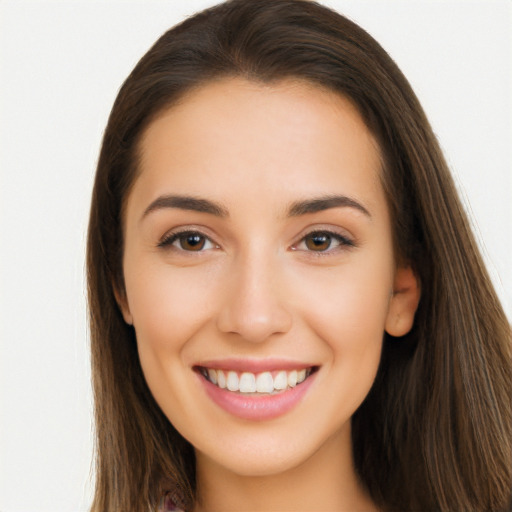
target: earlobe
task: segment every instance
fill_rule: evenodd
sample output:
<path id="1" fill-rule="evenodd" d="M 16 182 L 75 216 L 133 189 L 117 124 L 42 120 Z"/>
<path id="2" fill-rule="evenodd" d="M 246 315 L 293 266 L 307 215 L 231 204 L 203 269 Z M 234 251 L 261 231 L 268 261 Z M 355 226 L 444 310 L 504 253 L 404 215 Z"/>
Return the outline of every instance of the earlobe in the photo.
<path id="1" fill-rule="evenodd" d="M 122 313 L 123 317 L 125 321 L 128 325 L 133 325 L 133 318 L 129 308 L 126 293 L 124 290 L 120 292 L 115 284 L 112 284 L 113 290 L 116 301 Z"/>
<path id="2" fill-rule="evenodd" d="M 419 302 L 421 293 L 419 280 L 410 267 L 401 267 L 396 270 L 393 286 L 393 290 L 388 311 L 385 328 L 386 332 L 392 336 L 399 337 L 408 333 L 411 329 L 414 322 L 414 318 Z"/>

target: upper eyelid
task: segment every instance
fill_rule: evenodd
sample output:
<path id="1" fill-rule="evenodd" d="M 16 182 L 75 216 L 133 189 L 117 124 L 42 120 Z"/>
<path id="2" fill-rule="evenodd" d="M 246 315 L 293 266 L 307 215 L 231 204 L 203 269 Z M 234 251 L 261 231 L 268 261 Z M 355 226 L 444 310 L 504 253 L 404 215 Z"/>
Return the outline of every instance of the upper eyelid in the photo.
<path id="1" fill-rule="evenodd" d="M 350 237 L 342 234 L 335 231 L 323 230 L 314 230 L 307 233 L 300 238 L 296 243 L 292 244 L 292 248 L 296 247 L 305 241 L 307 237 L 313 234 L 326 234 L 330 236 L 336 240 L 340 242 L 341 245 L 348 247 L 353 247 L 356 245 L 354 240 Z M 322 251 L 325 253 L 330 251 Z"/>
<path id="2" fill-rule="evenodd" d="M 165 240 L 171 237 L 182 234 L 191 233 L 196 233 L 201 235 L 209 239 L 213 242 L 215 238 L 215 235 L 210 234 L 207 229 L 201 226 L 185 225 L 186 226 L 181 226 L 170 229 L 163 234 L 159 239 L 161 241 Z"/>
<path id="3" fill-rule="evenodd" d="M 178 228 L 167 231 L 159 240 L 156 247 L 164 248 L 169 245 L 174 243 L 180 235 L 189 234 L 198 234 L 208 240 L 212 244 L 217 247 L 219 247 L 219 245 L 211 235 L 205 234 L 203 230 L 195 228 L 186 228 L 182 229 Z M 201 250 L 196 253 L 205 252 Z"/>
<path id="4" fill-rule="evenodd" d="M 309 235 L 316 233 L 324 233 L 329 234 L 348 240 L 355 244 L 356 242 L 356 238 L 351 232 L 346 229 L 341 227 L 337 227 L 330 225 L 312 225 L 302 230 L 300 234 L 294 239 L 297 240 L 290 245 L 295 245 L 297 244 Z"/>
<path id="5" fill-rule="evenodd" d="M 314 225 L 306 227 L 295 239 L 295 241 L 290 244 L 290 247 L 296 246 L 304 240 L 308 236 L 315 233 L 325 233 L 351 242 L 351 244 L 356 245 L 355 237 L 347 230 L 341 227 L 337 228 L 332 226 L 318 225 Z M 161 237 L 160 237 L 157 245 L 160 246 L 164 245 L 168 240 L 182 234 L 193 233 L 197 233 L 206 238 L 215 245 L 220 247 L 221 245 L 216 240 L 216 236 L 208 233 L 209 230 L 202 226 L 186 225 L 170 229 Z"/>

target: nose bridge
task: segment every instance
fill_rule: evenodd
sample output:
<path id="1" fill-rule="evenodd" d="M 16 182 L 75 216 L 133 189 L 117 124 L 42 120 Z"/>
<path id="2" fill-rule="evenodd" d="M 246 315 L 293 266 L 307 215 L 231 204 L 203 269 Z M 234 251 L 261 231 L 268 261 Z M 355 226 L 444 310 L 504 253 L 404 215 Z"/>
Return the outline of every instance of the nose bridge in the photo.
<path id="1" fill-rule="evenodd" d="M 251 249 L 243 251 L 234 258 L 229 279 L 229 283 L 226 287 L 226 295 L 218 319 L 218 326 L 221 331 L 228 333 L 237 333 L 247 341 L 258 342 L 264 341 L 273 334 L 287 332 L 291 326 L 291 313 L 286 309 L 285 290 L 281 287 L 283 275 L 279 265 L 280 257 L 271 250 L 266 250 L 260 245 L 254 244 Z"/>

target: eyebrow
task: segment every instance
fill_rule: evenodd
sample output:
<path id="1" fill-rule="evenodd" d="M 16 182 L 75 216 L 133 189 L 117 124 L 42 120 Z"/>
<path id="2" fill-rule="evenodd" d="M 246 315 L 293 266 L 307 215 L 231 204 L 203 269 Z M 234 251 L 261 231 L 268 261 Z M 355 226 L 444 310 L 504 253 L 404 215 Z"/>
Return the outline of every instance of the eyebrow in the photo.
<path id="1" fill-rule="evenodd" d="M 347 196 L 341 195 L 330 195 L 317 198 L 294 202 L 290 207 L 288 211 L 288 216 L 293 217 L 313 213 L 315 213 L 337 207 L 347 207 L 355 209 L 361 212 L 371 219 L 371 215 L 367 208 L 357 201 Z"/>
<path id="2" fill-rule="evenodd" d="M 144 211 L 142 218 L 146 217 L 150 213 L 162 209 L 173 208 L 211 214 L 218 217 L 228 217 L 228 211 L 218 203 L 210 200 L 190 196 L 170 195 L 165 195 L 159 197 L 150 204 Z"/>
<path id="3" fill-rule="evenodd" d="M 161 209 L 172 208 L 193 211 L 210 214 L 215 216 L 224 218 L 229 216 L 228 211 L 222 205 L 210 200 L 191 196 L 171 195 L 165 195 L 159 197 L 150 204 L 144 211 L 142 218 L 146 217 L 150 213 Z M 293 202 L 288 210 L 288 217 L 294 217 L 314 213 L 338 207 L 346 207 L 353 208 L 360 211 L 371 219 L 371 214 L 361 203 L 347 196 L 341 195 L 329 195 L 311 199 Z"/>

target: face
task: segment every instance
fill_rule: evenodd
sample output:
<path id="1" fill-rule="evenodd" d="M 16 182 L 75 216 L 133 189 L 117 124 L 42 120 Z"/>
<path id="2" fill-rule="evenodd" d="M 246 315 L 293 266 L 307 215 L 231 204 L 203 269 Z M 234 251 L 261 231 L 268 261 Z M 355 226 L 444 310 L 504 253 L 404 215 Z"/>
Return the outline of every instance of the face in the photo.
<path id="1" fill-rule="evenodd" d="M 126 202 L 124 269 L 126 292 L 119 300 L 126 321 L 134 325 L 142 368 L 155 399 L 174 426 L 195 447 L 198 460 L 207 459 L 240 474 L 271 475 L 301 464 L 332 439 L 350 439 L 350 418 L 367 395 L 378 369 L 384 330 L 399 337 L 410 329 L 417 301 L 416 281 L 408 268 L 396 268 L 388 209 L 379 176 L 381 163 L 378 146 L 349 100 L 311 85 L 289 81 L 267 86 L 235 78 L 204 85 L 151 123 L 141 143 L 141 171 Z"/>

